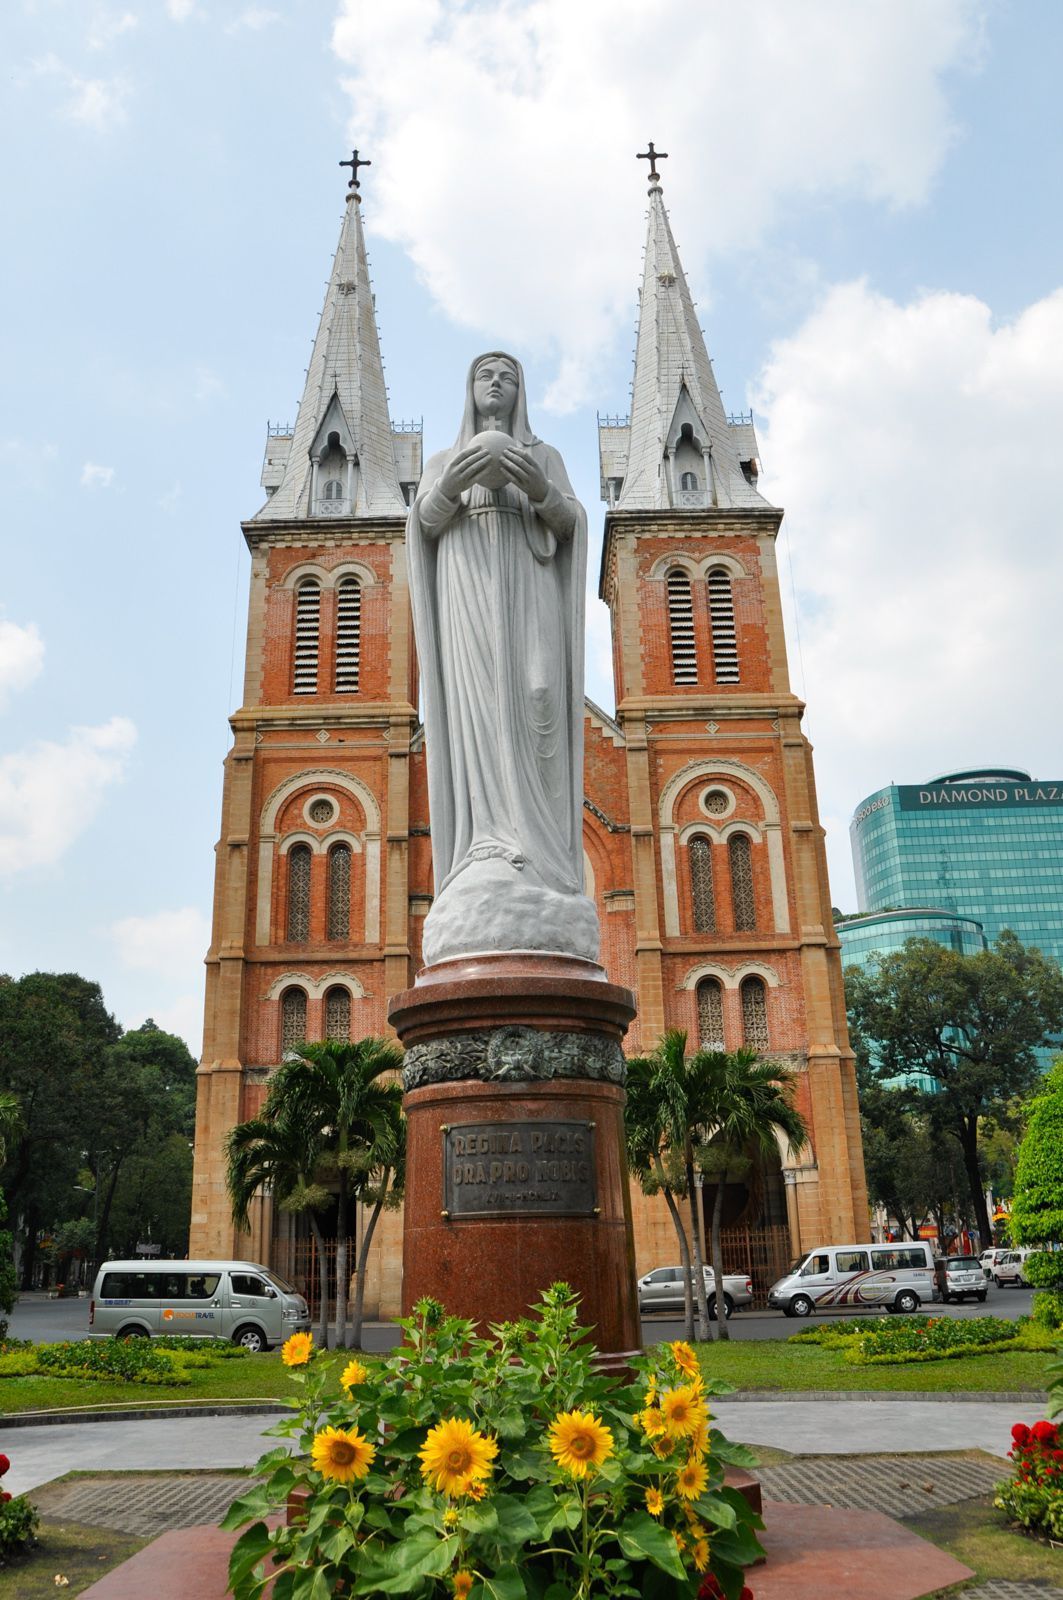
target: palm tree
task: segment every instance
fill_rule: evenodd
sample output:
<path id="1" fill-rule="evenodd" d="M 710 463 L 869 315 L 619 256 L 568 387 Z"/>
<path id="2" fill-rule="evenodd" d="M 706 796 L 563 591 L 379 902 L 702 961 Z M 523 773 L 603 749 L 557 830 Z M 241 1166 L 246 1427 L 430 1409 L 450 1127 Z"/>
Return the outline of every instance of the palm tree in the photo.
<path id="1" fill-rule="evenodd" d="M 730 1339 L 724 1312 L 721 1229 L 724 1194 L 729 1172 L 747 1164 L 750 1148 L 764 1154 L 775 1154 L 780 1133 L 795 1153 L 808 1143 L 807 1125 L 792 1103 L 794 1075 L 775 1061 L 763 1060 L 749 1048 L 733 1052 L 699 1051 L 688 1064 L 699 1085 L 691 1107 L 697 1114 L 692 1133 L 701 1147 L 703 1162 L 711 1162 L 718 1177 L 711 1225 L 711 1247 L 719 1338 Z"/>
<path id="2" fill-rule="evenodd" d="M 226 1139 L 227 1185 L 235 1226 L 245 1232 L 249 1227 L 249 1204 L 260 1188 L 268 1187 L 280 1209 L 306 1212 L 317 1251 L 319 1275 L 319 1312 L 318 1343 L 323 1349 L 328 1347 L 329 1309 L 329 1274 L 324 1241 L 316 1212 L 328 1203 L 328 1190 L 313 1181 L 318 1152 L 304 1130 L 285 1115 L 286 1107 L 275 1095 L 272 1085 L 261 1116 L 232 1127 Z"/>
<path id="3" fill-rule="evenodd" d="M 293 1120 L 312 1141 L 322 1175 L 327 1172 L 337 1182 L 337 1347 L 346 1347 L 348 1315 L 348 1222 L 350 1201 L 366 1191 L 374 1174 L 395 1160 L 399 1149 L 402 1088 L 397 1082 L 380 1082 L 384 1075 L 398 1073 L 403 1059 L 401 1050 L 389 1040 L 371 1036 L 355 1042 L 328 1040 L 307 1044 L 284 1060 L 270 1086 Z"/>
<path id="4" fill-rule="evenodd" d="M 694 1339 L 694 1313 L 689 1242 L 675 1197 L 682 1187 L 675 1182 L 674 1166 L 665 1167 L 662 1151 L 663 1130 L 661 1100 L 655 1089 L 653 1059 L 631 1058 L 627 1063 L 627 1082 L 624 1115 L 628 1164 L 646 1194 L 663 1194 L 676 1232 L 684 1283 L 685 1338 Z"/>
<path id="5" fill-rule="evenodd" d="M 7 1139 L 21 1129 L 21 1103 L 18 1095 L 8 1090 L 0 1090 L 0 1169 L 5 1165 L 7 1156 Z"/>
<path id="6" fill-rule="evenodd" d="M 396 1103 L 395 1139 L 394 1146 L 385 1157 L 381 1148 L 378 1165 L 370 1171 L 361 1195 L 363 1204 L 372 1208 L 361 1238 L 355 1274 L 356 1287 L 352 1317 L 352 1343 L 355 1348 L 361 1348 L 361 1342 L 366 1264 L 377 1221 L 383 1209 L 396 1209 L 404 1195 L 406 1150 L 406 1121 L 400 1106 Z"/>

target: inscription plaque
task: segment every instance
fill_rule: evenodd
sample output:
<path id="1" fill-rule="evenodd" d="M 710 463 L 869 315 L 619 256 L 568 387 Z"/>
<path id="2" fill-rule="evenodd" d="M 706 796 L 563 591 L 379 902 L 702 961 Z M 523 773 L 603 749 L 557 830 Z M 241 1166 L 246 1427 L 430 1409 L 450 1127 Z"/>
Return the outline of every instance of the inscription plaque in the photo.
<path id="1" fill-rule="evenodd" d="M 594 1124 L 586 1121 L 537 1120 L 444 1125 L 443 1129 L 443 1208 L 449 1218 L 525 1215 L 586 1216 L 597 1214 L 594 1151 Z"/>

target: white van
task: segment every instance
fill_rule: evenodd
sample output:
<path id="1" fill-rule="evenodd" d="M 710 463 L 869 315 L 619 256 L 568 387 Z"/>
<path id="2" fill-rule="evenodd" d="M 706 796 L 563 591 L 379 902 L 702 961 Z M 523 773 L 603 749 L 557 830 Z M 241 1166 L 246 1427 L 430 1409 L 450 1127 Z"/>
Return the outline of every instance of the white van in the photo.
<path id="1" fill-rule="evenodd" d="M 252 1352 L 264 1351 L 288 1338 L 293 1332 L 310 1332 L 308 1304 L 295 1288 L 270 1269 L 254 1262 L 210 1260 L 121 1260 L 105 1262 L 98 1271 L 89 1310 L 90 1338 L 172 1335 L 228 1338 Z"/>
<path id="2" fill-rule="evenodd" d="M 817 1311 L 840 1310 L 855 1316 L 871 1309 L 914 1313 L 923 1302 L 933 1301 L 934 1280 L 933 1257 L 929 1243 L 913 1243 L 881 1245 L 856 1244 L 816 1246 L 770 1288 L 768 1305 L 783 1310 L 787 1316 L 806 1317 Z"/>

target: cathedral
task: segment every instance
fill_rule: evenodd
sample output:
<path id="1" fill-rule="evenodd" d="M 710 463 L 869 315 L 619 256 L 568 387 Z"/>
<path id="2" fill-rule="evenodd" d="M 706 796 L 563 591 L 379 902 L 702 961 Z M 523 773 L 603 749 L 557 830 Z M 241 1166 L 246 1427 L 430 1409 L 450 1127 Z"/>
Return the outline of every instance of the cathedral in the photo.
<path id="1" fill-rule="evenodd" d="M 610 980 L 634 990 L 639 1011 L 624 1048 L 648 1053 L 669 1027 L 710 1048 L 749 1046 L 792 1069 L 811 1140 L 798 1155 L 785 1147 L 726 1194 L 724 1266 L 768 1279 L 808 1246 L 869 1237 L 855 1079 L 810 750 L 801 728 L 803 705 L 790 688 L 775 547 L 783 513 L 760 493 L 753 418 L 726 414 L 674 241 L 659 178 L 653 165 L 630 415 L 598 417 L 604 528 L 599 591 L 611 616 L 616 712 L 585 702 L 584 877 L 601 922 L 601 959 Z M 248 1235 L 234 1231 L 225 1188 L 224 1144 L 228 1129 L 258 1113 L 272 1070 L 300 1041 L 387 1033 L 388 998 L 409 987 L 421 963 L 421 929 L 433 895 L 429 807 L 405 549 L 405 518 L 421 474 L 421 431 L 390 419 L 356 180 L 352 183 L 295 426 L 269 430 L 262 476 L 266 502 L 242 527 L 252 558 L 243 698 L 225 767 L 198 1097 L 190 1255 L 253 1258 L 313 1283 L 306 1224 L 259 1196 Z M 366 1312 L 392 1316 L 400 1305 L 402 1213 L 385 1213 L 374 1237 L 366 1277 Z M 638 1273 L 678 1259 L 665 1202 L 635 1190 L 632 1196 Z"/>

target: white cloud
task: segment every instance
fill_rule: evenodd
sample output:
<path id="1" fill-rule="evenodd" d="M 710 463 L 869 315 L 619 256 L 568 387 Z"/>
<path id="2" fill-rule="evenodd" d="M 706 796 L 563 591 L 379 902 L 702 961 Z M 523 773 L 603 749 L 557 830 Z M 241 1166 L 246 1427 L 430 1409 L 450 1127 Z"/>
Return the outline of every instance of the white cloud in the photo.
<path id="1" fill-rule="evenodd" d="M 133 12 L 127 11 L 118 13 L 102 9 L 94 14 L 90 23 L 87 41 L 90 48 L 97 50 L 105 48 L 111 44 L 113 40 L 138 27 L 139 19 Z"/>
<path id="2" fill-rule="evenodd" d="M 109 789 L 124 777 L 129 756 L 137 736 L 131 720 L 117 716 L 97 727 L 73 727 L 65 742 L 41 741 L 31 748 L 0 757 L 0 871 L 12 873 L 57 861 L 92 823 Z"/>
<path id="3" fill-rule="evenodd" d="M 202 911 L 193 906 L 142 915 L 133 915 L 117 921 L 109 928 L 120 958 L 127 967 L 151 971 L 163 976 L 194 969 L 203 962 L 210 939 L 210 923 Z"/>
<path id="4" fill-rule="evenodd" d="M 150 1013 L 161 1029 L 182 1038 L 194 1056 L 199 1056 L 204 1032 L 204 997 L 201 985 L 199 990 L 180 994 L 174 1000 L 157 1005 L 154 1011 Z M 139 1022 L 130 1023 L 126 1022 L 125 1026 L 138 1026 Z"/>
<path id="5" fill-rule="evenodd" d="M 115 468 L 108 466 L 102 466 L 86 461 L 82 470 L 80 481 L 81 486 L 92 489 L 99 488 L 107 489 L 111 487 L 115 476 Z"/>
<path id="6" fill-rule="evenodd" d="M 44 644 L 34 623 L 23 626 L 0 619 L 0 709 L 5 705 L 10 694 L 26 687 L 38 676 L 42 668 L 45 650 Z"/>
<path id="7" fill-rule="evenodd" d="M 856 197 L 896 207 L 924 202 L 955 133 L 942 83 L 944 73 L 976 56 L 982 10 L 979 0 L 871 0 L 857 8 L 848 0 L 753 0 L 739 7 L 729 1 L 551 0 L 467 7 L 448 0 L 341 0 L 332 46 L 350 73 L 351 137 L 375 158 L 365 200 L 370 226 L 409 250 L 434 297 L 458 323 L 537 347 L 558 364 L 548 403 L 565 410 L 585 398 L 598 352 L 631 317 L 641 215 L 635 153 L 650 135 L 670 154 L 665 190 L 683 224 L 680 246 L 692 277 L 702 277 L 711 254 L 754 244 L 796 204 L 813 197 Z"/>
<path id="8" fill-rule="evenodd" d="M 824 819 L 833 819 L 832 864 L 836 903 L 852 904 L 847 825 L 857 801 L 888 782 L 920 782 L 944 770 L 986 761 L 1026 767 L 1041 777 L 1059 777 L 1059 685 L 1063 678 L 1063 634 L 1059 622 L 1063 567 L 1058 508 L 1063 489 L 1063 366 L 1063 288 L 1028 308 L 1014 322 L 995 326 L 990 309 L 972 296 L 932 292 L 900 305 L 857 283 L 835 287 L 793 336 L 775 347 L 755 397 L 771 499 L 789 508 L 787 533 L 800 605 L 804 676 Z M 791 670 L 800 672 L 791 625 Z"/>
<path id="9" fill-rule="evenodd" d="M 165 8 L 168 15 L 173 21 L 182 22 L 196 14 L 195 0 L 165 0 Z"/>
<path id="10" fill-rule="evenodd" d="M 122 125 L 127 118 L 126 105 L 129 95 L 129 87 L 121 77 L 93 78 L 81 76 L 53 53 L 31 63 L 34 77 L 51 79 L 62 86 L 66 96 L 59 110 L 65 118 L 100 132 Z"/>
<path id="11" fill-rule="evenodd" d="M 244 31 L 260 31 L 280 20 L 280 13 L 271 9 L 255 6 L 246 7 L 235 19 L 226 25 L 225 33 L 234 34 Z"/>

